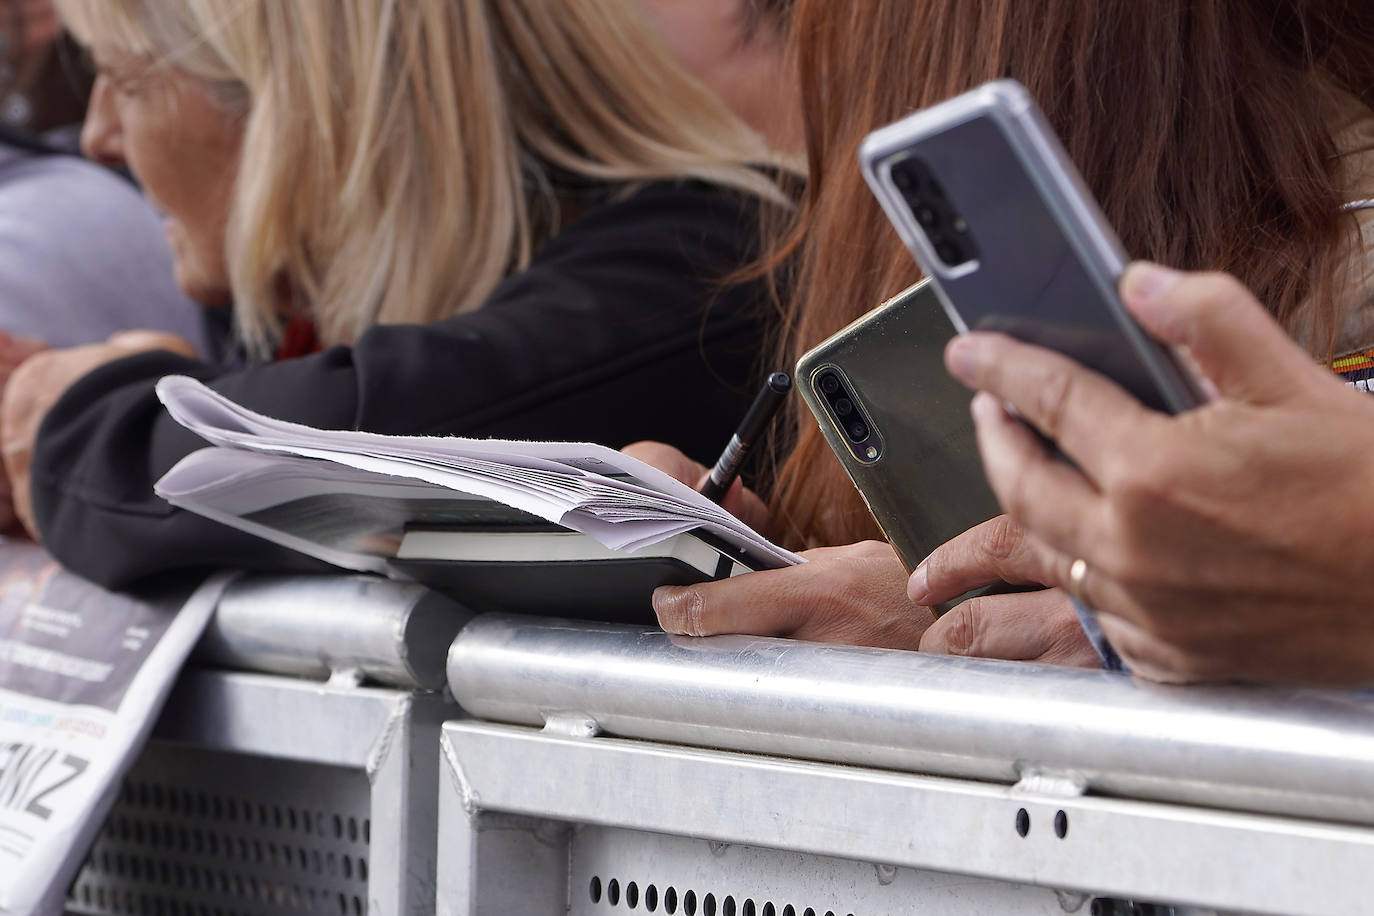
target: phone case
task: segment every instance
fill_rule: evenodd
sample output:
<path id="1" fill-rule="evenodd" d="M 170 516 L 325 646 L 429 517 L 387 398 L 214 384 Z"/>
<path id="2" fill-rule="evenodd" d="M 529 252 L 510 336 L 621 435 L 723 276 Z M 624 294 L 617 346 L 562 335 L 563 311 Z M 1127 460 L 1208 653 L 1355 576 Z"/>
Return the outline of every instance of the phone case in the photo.
<path id="1" fill-rule="evenodd" d="M 823 434 L 909 571 L 941 543 L 1000 512 L 998 505 L 985 480 L 969 412 L 970 392 L 948 375 L 943 364 L 943 348 L 954 332 L 928 280 L 921 282 L 889 300 L 803 355 L 796 367 L 797 387 Z M 829 371 L 838 372 L 864 422 L 871 427 L 877 458 L 869 459 L 846 435 L 816 383 Z"/>
<path id="2" fill-rule="evenodd" d="M 1175 414 L 1203 401 L 1196 383 L 1168 349 L 1147 336 L 1122 305 L 1115 287 L 1127 261 L 1119 241 L 1029 94 L 1016 82 L 1003 79 L 919 112 L 868 136 L 859 154 L 867 181 L 909 249 L 934 281 L 949 317 L 960 330 L 993 329 L 1060 351 L 1118 382 L 1149 407 Z"/>

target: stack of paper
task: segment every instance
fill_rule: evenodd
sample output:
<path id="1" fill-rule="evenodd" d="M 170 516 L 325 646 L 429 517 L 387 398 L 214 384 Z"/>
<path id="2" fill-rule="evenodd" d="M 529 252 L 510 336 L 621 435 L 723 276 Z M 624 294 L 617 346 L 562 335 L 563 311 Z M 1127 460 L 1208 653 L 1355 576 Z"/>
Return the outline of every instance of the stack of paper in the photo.
<path id="1" fill-rule="evenodd" d="M 538 519 L 584 533 L 609 548 L 629 553 L 689 531 L 706 531 L 754 562 L 754 568 L 771 568 L 802 562 L 800 557 L 773 544 L 709 500 L 664 473 L 617 451 L 593 444 L 440 437 L 406 437 L 317 429 L 266 417 L 241 407 L 189 377 L 167 377 L 158 382 L 158 395 L 177 421 L 217 446 L 190 454 L 156 483 L 157 493 L 176 505 L 254 533 L 341 566 L 387 572 L 386 558 L 395 555 L 395 543 L 378 543 L 403 525 L 491 519 L 497 523 Z"/>

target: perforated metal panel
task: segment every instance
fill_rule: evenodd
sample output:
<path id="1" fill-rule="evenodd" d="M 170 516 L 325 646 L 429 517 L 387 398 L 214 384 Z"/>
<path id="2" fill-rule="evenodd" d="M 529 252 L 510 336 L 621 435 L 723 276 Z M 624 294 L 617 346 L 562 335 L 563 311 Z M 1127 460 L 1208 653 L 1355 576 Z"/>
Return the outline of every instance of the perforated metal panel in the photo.
<path id="1" fill-rule="evenodd" d="M 367 909 L 371 830 L 368 781 L 362 771 L 155 742 L 149 745 L 122 787 L 119 798 L 70 894 L 68 906 L 73 913 L 172 916 L 247 916 L 251 914 L 316 913 L 334 916 L 361 916 Z"/>
<path id="2" fill-rule="evenodd" d="M 662 914 L 666 916 L 883 916 L 919 913 L 964 914 L 1089 912 L 1089 899 L 1081 895 L 1060 895 L 1046 889 L 853 861 L 626 830 L 581 826 L 572 835 L 569 912 L 575 916 L 606 916 L 617 913 Z"/>

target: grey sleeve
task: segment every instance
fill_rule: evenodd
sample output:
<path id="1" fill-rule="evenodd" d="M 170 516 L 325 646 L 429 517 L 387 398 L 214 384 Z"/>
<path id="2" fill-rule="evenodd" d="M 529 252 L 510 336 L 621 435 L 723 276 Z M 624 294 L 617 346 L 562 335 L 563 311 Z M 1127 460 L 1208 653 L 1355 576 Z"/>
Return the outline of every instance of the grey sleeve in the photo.
<path id="1" fill-rule="evenodd" d="M 203 353 L 206 344 L 201 308 L 184 297 L 174 282 L 171 255 L 157 214 L 133 186 L 97 165 L 70 156 L 39 156 L 10 160 L 0 165 L 0 331 L 39 338 L 59 347 L 103 340 L 116 330 L 160 329 L 182 335 Z"/>

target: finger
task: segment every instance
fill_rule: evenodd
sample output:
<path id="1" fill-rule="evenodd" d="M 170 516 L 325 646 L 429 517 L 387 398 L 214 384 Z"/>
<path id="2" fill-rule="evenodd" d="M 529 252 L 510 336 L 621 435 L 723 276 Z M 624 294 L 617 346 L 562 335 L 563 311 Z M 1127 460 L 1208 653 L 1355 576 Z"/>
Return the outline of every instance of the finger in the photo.
<path id="1" fill-rule="evenodd" d="M 971 590 L 995 583 L 1059 585 L 1061 572 L 1057 567 L 1065 561 L 1031 537 L 1027 530 L 1004 514 L 976 526 L 942 545 L 918 565 L 908 583 L 908 596 L 914 602 L 921 604 L 936 604 L 951 600 Z"/>
<path id="2" fill-rule="evenodd" d="M 1132 675 L 1148 680 L 1166 683 L 1194 683 L 1210 679 L 1200 670 L 1196 669 L 1188 656 L 1134 622 L 1111 614 L 1098 614 L 1097 619 L 1104 635 Z"/>
<path id="3" fill-rule="evenodd" d="M 990 394 L 981 391 L 974 399 L 973 410 L 976 433 L 987 479 L 1005 512 L 1016 522 L 1031 531 L 1048 546 L 1070 556 L 1082 555 L 1084 543 L 1092 543 L 1100 526 L 1098 521 L 1104 509 L 1096 490 L 1080 472 L 1050 455 L 1044 446 L 1025 426 L 1009 415 L 1000 402 Z"/>
<path id="4" fill-rule="evenodd" d="M 742 480 L 736 479 L 720 501 L 720 506 L 755 530 L 762 531 L 769 526 L 771 515 L 765 503 L 751 490 L 745 487 Z M 701 476 L 695 487 L 700 493 L 710 472 Z"/>
<path id="5" fill-rule="evenodd" d="M 1301 380 L 1318 374 L 1307 353 L 1297 346 L 1249 291 L 1236 278 L 1220 273 L 1184 273 L 1146 262 L 1129 265 L 1119 284 L 1125 306 L 1151 335 L 1168 344 L 1184 348 L 1206 378 L 1225 396 L 1252 403 L 1274 403 L 1291 397 Z"/>
<path id="6" fill-rule="evenodd" d="M 804 621 L 807 592 L 815 577 L 811 563 L 774 570 L 767 570 L 689 586 L 661 586 L 653 592 L 652 605 L 661 626 L 666 632 L 691 636 L 702 636 L 743 633 L 766 636 L 788 636 Z"/>
<path id="7" fill-rule="evenodd" d="M 29 356 L 48 348 L 47 342 L 35 338 L 0 332 L 0 363 L 5 363 L 13 366 L 21 362 Z"/>
<path id="8" fill-rule="evenodd" d="M 1122 452 L 1166 418 L 1146 408 L 1113 382 L 1061 354 L 999 334 L 971 333 L 958 336 L 946 348 L 946 365 L 953 376 L 973 388 L 991 393 L 1014 408 L 1019 416 L 1057 444 L 1092 479 L 1099 482 Z"/>
<path id="9" fill-rule="evenodd" d="M 131 330 L 118 332 L 109 337 L 107 343 L 116 347 L 133 351 L 164 350 L 191 357 L 197 356 L 194 347 L 187 341 L 178 335 L 168 332 L 148 330 Z"/>
<path id="10" fill-rule="evenodd" d="M 9 485 L 10 508 L 14 516 L 34 540 L 39 540 L 32 502 L 30 473 L 33 445 L 42 413 L 35 410 L 33 400 L 25 394 L 43 374 L 41 365 L 31 361 L 17 368 L 0 401 L 0 456 Z"/>
<path id="11" fill-rule="evenodd" d="M 1068 596 L 1059 589 L 1038 592 L 980 597 L 965 601 L 935 622 L 925 633 L 919 645 L 922 652 L 1092 667 L 1101 663 L 1083 631 Z"/>
<path id="12" fill-rule="evenodd" d="M 693 460 L 673 446 L 657 441 L 643 440 L 622 447 L 621 452 L 663 472 L 684 484 L 693 488 L 707 470 L 705 466 Z"/>
<path id="13" fill-rule="evenodd" d="M 661 587 L 653 593 L 653 606 L 665 631 L 696 636 L 734 633 L 801 638 L 818 641 L 914 648 L 933 617 L 929 609 L 909 603 L 904 592 L 905 572 L 892 546 L 884 542 L 868 541 L 842 547 L 814 549 L 803 553 L 809 563 L 685 587 Z"/>

